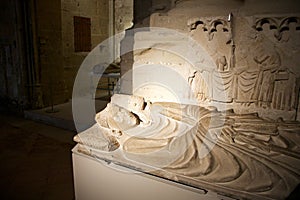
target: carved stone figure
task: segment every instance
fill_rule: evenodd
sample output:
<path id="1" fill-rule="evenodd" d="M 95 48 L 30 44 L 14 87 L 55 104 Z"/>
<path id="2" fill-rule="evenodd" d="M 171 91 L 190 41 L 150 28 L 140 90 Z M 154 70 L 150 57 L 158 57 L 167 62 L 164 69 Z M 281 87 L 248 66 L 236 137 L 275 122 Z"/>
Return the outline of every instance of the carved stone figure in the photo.
<path id="1" fill-rule="evenodd" d="M 297 108 L 296 104 L 299 93 L 297 89 L 297 78 L 299 71 L 296 66 L 299 61 L 299 59 L 293 56 L 294 53 L 299 52 L 299 44 L 298 46 L 299 39 L 293 38 L 286 33 L 290 32 L 295 33 L 292 35 L 297 35 L 297 28 L 299 25 L 299 17 L 263 17 L 261 18 L 257 18 L 255 27 L 257 31 L 258 42 L 257 49 L 257 56 L 253 58 L 260 67 L 259 76 L 255 91 L 253 94 L 254 99 L 257 99 L 257 103 L 261 106 L 263 104 L 268 107 L 272 106 L 272 109 L 291 111 Z M 262 83 L 259 87 L 258 83 Z M 291 56 L 286 55 L 291 53 Z M 263 90 L 259 90 L 260 87 Z"/>
<path id="2" fill-rule="evenodd" d="M 150 26 L 157 27 L 174 28 L 189 36 L 203 48 L 197 56 L 199 62 L 193 65 L 179 56 L 159 49 L 170 49 L 183 41 L 168 38 L 162 34 L 155 38 L 150 31 L 139 32 L 134 36 L 135 41 L 144 39 L 151 44 L 150 48 L 135 51 L 133 57 L 133 86 L 142 79 L 148 80 L 149 84 L 142 92 L 134 90 L 132 95 L 115 94 L 105 109 L 96 115 L 96 125 L 76 136 L 75 141 L 79 143 L 79 151 L 97 158 L 198 188 L 212 190 L 235 198 L 256 199 L 286 199 L 300 182 L 300 111 L 299 107 L 300 75 L 300 45 L 299 39 L 300 21 L 298 15 L 254 16 L 241 15 L 237 12 L 224 14 L 220 16 L 200 16 L 201 6 L 194 8 L 190 15 L 185 5 L 199 5 L 199 1 L 172 1 L 175 7 L 163 15 L 153 14 L 150 18 Z M 181 99 L 196 100 L 191 103 L 176 101 L 174 95 L 166 89 L 175 85 Z M 150 81 L 158 78 L 168 84 L 164 89 Z M 146 71 L 138 71 L 138 66 L 150 66 Z M 202 54 L 209 55 L 211 62 L 207 62 Z M 167 66 L 170 70 L 165 70 L 162 65 Z M 181 90 L 182 85 L 188 85 Z M 178 73 L 182 80 L 177 77 Z"/>
<path id="3" fill-rule="evenodd" d="M 114 162 L 120 162 L 132 168 L 137 168 L 143 171 L 200 188 L 210 189 L 236 196 L 265 199 L 272 198 L 285 198 L 299 183 L 300 174 L 299 139 L 300 124 L 295 122 L 271 121 L 262 119 L 254 114 L 237 115 L 231 110 L 221 112 L 212 107 L 208 108 L 194 105 L 186 105 L 168 102 L 144 102 L 142 97 L 122 95 L 115 95 L 106 109 L 96 115 L 97 125 L 75 137 L 75 141 L 84 145 L 79 149 L 88 154 L 103 159 L 108 159 Z M 96 149 L 89 152 L 89 148 Z"/>
<path id="4" fill-rule="evenodd" d="M 265 106 L 270 107 L 271 101 L 272 103 L 272 98 L 274 89 L 275 79 L 275 73 L 277 72 L 281 65 L 281 63 L 279 55 L 274 48 L 274 46 L 270 45 L 267 44 L 262 35 L 258 35 L 257 44 L 258 42 L 257 54 L 254 58 L 255 61 L 258 65 L 259 69 L 256 85 L 255 92 L 253 95 L 253 99 L 257 99 L 259 106 Z M 265 42 L 263 46 L 260 43 Z"/>
<path id="5" fill-rule="evenodd" d="M 232 66 L 232 52 L 233 52 L 231 27 L 230 26 L 230 22 L 226 21 L 227 16 L 221 17 L 207 17 L 191 19 L 188 22 L 188 26 L 190 27 L 190 31 L 193 37 L 201 43 L 215 60 L 217 66 L 216 70 L 223 71 L 227 71 L 234 66 Z"/>

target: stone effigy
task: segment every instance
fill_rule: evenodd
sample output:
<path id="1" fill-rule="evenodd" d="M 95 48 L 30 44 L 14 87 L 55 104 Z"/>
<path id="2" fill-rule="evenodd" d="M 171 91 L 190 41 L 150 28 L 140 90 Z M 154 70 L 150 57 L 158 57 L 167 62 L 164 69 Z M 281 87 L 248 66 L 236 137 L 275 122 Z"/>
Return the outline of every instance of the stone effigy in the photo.
<path id="1" fill-rule="evenodd" d="M 121 164 L 131 168 L 150 173 L 165 178 L 199 188 L 210 189 L 237 197 L 268 199 L 269 198 L 281 199 L 287 197 L 299 182 L 300 151 L 299 146 L 300 138 L 299 134 L 300 128 L 300 122 L 289 122 L 266 120 L 262 119 L 255 114 L 247 114 L 241 115 L 235 114 L 232 110 L 221 112 L 214 108 L 206 108 L 194 105 L 185 105 L 167 102 L 145 102 L 142 97 L 123 95 L 115 95 L 105 109 L 96 116 L 97 123 L 91 128 L 75 137 L 75 141 L 83 145 L 78 149 L 89 155 Z"/>
<path id="2" fill-rule="evenodd" d="M 177 55 L 161 50 L 165 47 L 171 49 L 172 45 L 176 46 L 181 41 L 177 40 L 173 43 L 163 36 L 157 37 L 153 33 L 141 32 L 135 35 L 134 41 L 151 40 L 149 49 L 135 51 L 133 57 L 133 95 L 115 94 L 105 109 L 96 115 L 95 119 L 97 123 L 89 129 L 77 135 L 74 140 L 79 143 L 79 151 L 94 157 L 197 188 L 215 191 L 235 198 L 256 199 L 284 199 L 300 184 L 300 124 L 299 120 L 300 62 L 299 58 L 300 48 L 300 14 L 257 15 L 228 13 L 229 8 L 219 12 L 221 16 L 197 16 L 206 11 L 194 1 L 174 1 L 179 5 L 162 15 L 155 13 L 150 18 L 150 26 L 156 26 L 179 30 L 190 37 L 199 44 L 209 56 L 212 61 L 192 64 L 185 61 Z M 161 87 L 150 82 L 159 76 L 163 79 L 170 77 L 169 85 L 182 81 L 159 65 L 164 65 L 181 75 L 184 83 L 191 90 L 179 95 L 185 101 L 177 101 Z M 150 64 L 152 66 L 141 71 L 137 67 Z M 144 78 L 151 84 L 142 87 Z M 158 74 L 166 71 L 168 75 Z M 194 98 L 194 102 L 187 101 Z M 225 95 L 219 95 L 225 91 Z"/>

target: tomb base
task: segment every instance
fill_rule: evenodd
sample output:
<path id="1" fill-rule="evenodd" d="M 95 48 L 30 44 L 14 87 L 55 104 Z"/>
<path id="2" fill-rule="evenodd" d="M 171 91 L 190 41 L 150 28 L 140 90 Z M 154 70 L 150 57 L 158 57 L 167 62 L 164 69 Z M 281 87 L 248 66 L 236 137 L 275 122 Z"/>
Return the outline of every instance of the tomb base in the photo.
<path id="1" fill-rule="evenodd" d="M 183 200 L 189 199 L 190 200 L 202 200 L 232 199 L 213 192 L 194 188 L 151 175 L 145 173 L 141 173 L 122 166 L 109 166 L 114 164 L 88 156 L 78 151 L 78 144 L 72 151 L 74 182 L 76 200 L 88 199 L 89 200 L 97 200 L 101 199 L 110 200 L 115 200 L 119 199 L 126 200 L 138 200 L 142 199 L 145 200 L 162 199 Z"/>

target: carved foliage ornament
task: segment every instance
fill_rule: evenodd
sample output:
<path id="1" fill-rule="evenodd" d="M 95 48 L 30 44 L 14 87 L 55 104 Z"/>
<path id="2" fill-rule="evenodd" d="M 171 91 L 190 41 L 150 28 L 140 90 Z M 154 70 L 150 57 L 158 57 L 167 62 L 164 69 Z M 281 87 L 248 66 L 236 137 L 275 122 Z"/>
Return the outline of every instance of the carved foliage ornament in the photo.
<path id="1" fill-rule="evenodd" d="M 268 24 L 269 24 L 269 28 L 270 30 L 274 30 L 274 37 L 279 41 L 281 40 L 283 32 L 286 31 L 290 30 L 290 24 L 292 23 L 296 23 L 296 30 L 299 31 L 300 31 L 300 18 L 298 17 L 262 17 L 264 18 L 259 18 L 255 19 L 255 24 L 254 28 L 258 31 L 263 31 L 263 25 Z"/>
<path id="2" fill-rule="evenodd" d="M 222 31 L 231 33 L 230 26 L 230 21 L 226 21 L 228 20 L 224 18 L 226 17 L 217 17 L 215 18 L 198 18 L 190 19 L 188 22 L 189 30 L 191 31 L 196 29 L 198 25 L 202 25 L 203 26 L 202 29 L 204 32 L 207 32 L 209 40 L 210 41 L 212 40 L 215 32 L 217 32 L 217 26 L 220 25 L 222 26 Z M 228 42 L 230 42 L 229 40 Z"/>

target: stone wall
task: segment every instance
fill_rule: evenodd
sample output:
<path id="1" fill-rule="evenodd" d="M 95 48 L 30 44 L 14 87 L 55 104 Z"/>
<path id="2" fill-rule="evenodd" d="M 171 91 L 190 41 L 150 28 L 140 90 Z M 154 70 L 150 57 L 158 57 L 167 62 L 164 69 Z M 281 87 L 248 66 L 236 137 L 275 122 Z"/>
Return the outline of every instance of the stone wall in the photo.
<path id="1" fill-rule="evenodd" d="M 74 33 L 73 16 L 78 16 L 91 18 L 91 35 L 92 49 L 104 40 L 108 38 L 109 34 L 109 1 L 105 0 L 78 0 L 74 1 L 68 0 L 62 0 L 61 3 L 62 7 L 61 11 L 62 19 L 62 35 L 63 41 L 62 45 L 63 61 L 63 70 L 64 78 L 66 82 L 66 95 L 70 98 L 72 94 L 72 90 L 75 77 L 80 66 L 82 62 L 89 52 L 75 52 L 74 45 Z"/>
<path id="2" fill-rule="evenodd" d="M 159 13 L 164 13 L 168 11 L 172 6 L 172 0 L 151 0 L 147 1 L 133 0 L 117 0 L 115 6 L 115 14 L 116 18 L 115 22 L 116 24 L 115 28 L 117 33 L 119 33 L 125 30 L 133 28 L 146 27 L 150 26 L 150 18 L 151 14 L 156 12 Z M 132 71 L 131 71 L 133 63 L 133 56 L 132 52 L 124 53 L 124 49 L 131 48 L 133 47 L 133 35 L 128 35 L 127 33 L 126 37 L 131 39 L 121 42 L 120 47 L 118 47 L 118 43 L 116 47 L 117 48 L 120 48 L 121 53 L 121 76 L 122 74 L 121 83 L 121 92 L 128 94 L 132 93 Z"/>
<path id="3" fill-rule="evenodd" d="M 26 80 L 25 59 L 24 53 L 21 51 L 24 49 L 24 45 L 21 34 L 24 30 L 22 26 L 22 17 L 20 11 L 22 6 L 15 0 L 4 0 L 0 2 L 0 65 L 0 100 L 10 101 L 16 104 L 25 105 L 28 99 L 26 97 L 27 93 L 27 89 L 25 85 Z M 4 106 L 2 101 L 1 106 Z"/>
<path id="4" fill-rule="evenodd" d="M 4 70 L 1 74 L 1 96 L 10 99 L 16 104 L 26 107 L 37 108 L 49 105 L 52 103 L 60 103 L 66 100 L 65 92 L 66 88 L 63 73 L 62 57 L 61 6 L 60 0 L 50 1 L 25 1 L 15 0 L 13 1 L 1 1 L 1 9 L 3 9 L 1 19 L 0 44 L 1 48 L 1 72 Z"/>
<path id="5" fill-rule="evenodd" d="M 133 5 L 133 0 L 115 0 L 115 14 L 114 12 L 115 18 L 115 27 L 116 33 L 122 32 L 123 31 L 133 26 L 133 9 L 134 3 Z"/>
<path id="6" fill-rule="evenodd" d="M 91 49 L 109 37 L 109 4 L 113 1 L 101 0 L 80 0 L 28 1 L 15 0 L 11 1 L 1 1 L 1 9 L 0 52 L 1 73 L 0 78 L 2 97 L 7 97 L 18 104 L 29 105 L 33 108 L 45 107 L 54 104 L 64 103 L 70 99 L 72 95 L 73 83 L 80 65 L 89 52 L 75 52 L 74 45 L 74 33 L 73 16 L 87 17 L 91 19 Z"/>
<path id="7" fill-rule="evenodd" d="M 51 105 L 53 101 L 54 104 L 65 102 L 67 98 L 65 94 L 66 89 L 66 85 L 64 79 L 64 71 L 62 63 L 63 58 L 62 55 L 62 33 L 61 10 L 61 4 L 60 0 L 56 0 L 52 1 L 37 1 L 35 6 L 36 12 L 36 18 L 37 38 L 36 38 L 38 45 L 39 61 L 38 65 L 40 76 L 42 91 L 43 91 L 42 96 L 44 106 Z"/>

